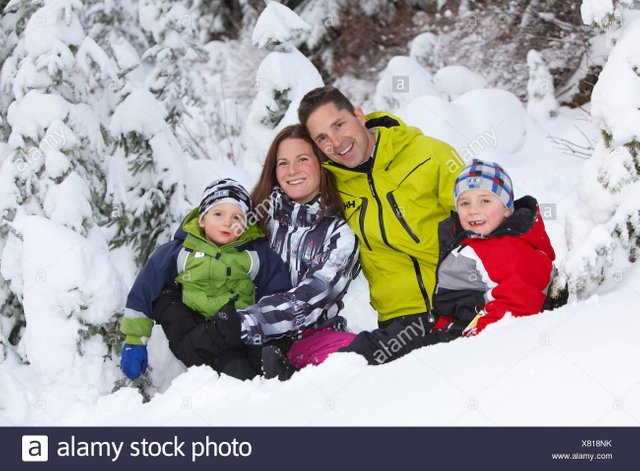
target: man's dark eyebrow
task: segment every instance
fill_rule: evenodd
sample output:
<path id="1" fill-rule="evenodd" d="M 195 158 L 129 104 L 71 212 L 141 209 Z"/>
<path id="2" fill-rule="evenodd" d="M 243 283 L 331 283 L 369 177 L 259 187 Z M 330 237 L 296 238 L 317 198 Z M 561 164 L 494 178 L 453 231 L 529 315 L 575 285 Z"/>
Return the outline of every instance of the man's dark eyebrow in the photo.
<path id="1" fill-rule="evenodd" d="M 331 122 L 329 126 L 330 128 L 334 126 L 340 121 L 343 119 L 340 116 L 333 121 Z M 320 137 L 326 135 L 326 133 L 320 133 L 313 139 L 316 140 Z"/>

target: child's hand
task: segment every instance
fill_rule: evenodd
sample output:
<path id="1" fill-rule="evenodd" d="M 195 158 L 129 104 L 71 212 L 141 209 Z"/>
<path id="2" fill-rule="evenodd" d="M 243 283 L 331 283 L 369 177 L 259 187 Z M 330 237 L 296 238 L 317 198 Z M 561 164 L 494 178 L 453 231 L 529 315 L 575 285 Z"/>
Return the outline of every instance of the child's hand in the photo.
<path id="1" fill-rule="evenodd" d="M 137 378 L 146 371 L 148 360 L 147 348 L 143 345 L 138 345 L 124 344 L 122 351 L 120 366 L 125 375 L 132 380 Z"/>
<path id="2" fill-rule="evenodd" d="M 485 310 L 480 310 L 477 314 L 462 332 L 462 336 L 468 337 L 475 336 L 481 329 L 478 328 L 478 322 L 485 314 Z"/>
<path id="3" fill-rule="evenodd" d="M 219 312 L 207 321 L 206 328 L 209 335 L 215 344 L 221 351 L 229 349 L 239 348 L 245 345 L 241 339 L 241 317 L 231 302 L 221 308 Z"/>

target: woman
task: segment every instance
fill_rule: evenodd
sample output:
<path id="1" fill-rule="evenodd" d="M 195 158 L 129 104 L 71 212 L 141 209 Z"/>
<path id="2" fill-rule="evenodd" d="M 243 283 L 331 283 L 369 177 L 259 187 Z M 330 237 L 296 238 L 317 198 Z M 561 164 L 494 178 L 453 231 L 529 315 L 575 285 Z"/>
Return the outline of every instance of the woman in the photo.
<path id="1" fill-rule="evenodd" d="M 217 370 L 241 379 L 249 379 L 258 374 L 286 379 L 298 368 L 322 362 L 327 355 L 350 343 L 355 334 L 344 332 L 345 320 L 337 315 L 342 306 L 341 300 L 350 282 L 359 271 L 359 246 L 356 236 L 343 219 L 342 204 L 331 175 L 320 167 L 321 154 L 302 125 L 293 125 L 283 129 L 274 140 L 268 152 L 260 179 L 252 195 L 255 209 L 249 223 L 258 223 L 267 234 L 272 249 L 280 255 L 288 269 L 293 289 L 261 298 L 257 303 L 239 312 L 230 304 L 210 319 L 185 331 L 180 320 L 190 310 L 182 302 L 174 286 L 164 291 L 154 306 L 153 316 L 173 341 L 174 348 L 188 349 L 199 359 L 191 364 L 209 364 Z M 223 357 L 241 349 L 244 344 L 247 357 L 245 361 L 221 361 Z M 215 368 L 218 363 L 225 363 L 225 369 Z"/>
<path id="2" fill-rule="evenodd" d="M 341 299 L 351 281 L 359 270 L 359 246 L 356 236 L 343 219 L 343 207 L 331 174 L 321 168 L 321 154 L 302 125 L 293 125 L 285 128 L 278 134 L 270 146 L 258 184 L 252 194 L 255 220 L 268 235 L 271 248 L 281 255 L 288 268 L 293 289 L 262 298 L 259 302 L 243 311 L 242 332 L 245 343 L 259 345 L 281 337 L 298 338 L 289 349 L 287 357 L 297 368 L 322 362 L 328 354 L 350 343 L 354 335 L 342 332 L 346 325 L 345 320 L 337 315 L 342 306 Z M 267 377 L 274 375 L 273 366 L 285 367 L 278 374 L 281 379 L 292 372 L 282 362 L 278 365 L 276 347 L 263 349 L 265 373 Z"/>

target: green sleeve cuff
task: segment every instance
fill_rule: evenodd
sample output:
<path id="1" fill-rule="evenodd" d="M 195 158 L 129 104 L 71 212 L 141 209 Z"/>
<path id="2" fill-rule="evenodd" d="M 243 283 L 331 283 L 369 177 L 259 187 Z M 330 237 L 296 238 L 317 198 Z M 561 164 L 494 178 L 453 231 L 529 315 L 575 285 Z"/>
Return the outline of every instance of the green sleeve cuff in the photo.
<path id="1" fill-rule="evenodd" d="M 145 345 L 141 338 L 144 337 L 149 338 L 154 324 L 153 320 L 146 317 L 142 318 L 137 318 L 123 317 L 120 326 L 120 330 L 126 337 L 125 341 L 127 344 L 140 345 Z"/>
<path id="2" fill-rule="evenodd" d="M 132 335 L 127 335 L 125 339 L 125 344 L 133 345 L 137 345 L 146 346 L 145 342 L 142 341 L 141 337 Z"/>

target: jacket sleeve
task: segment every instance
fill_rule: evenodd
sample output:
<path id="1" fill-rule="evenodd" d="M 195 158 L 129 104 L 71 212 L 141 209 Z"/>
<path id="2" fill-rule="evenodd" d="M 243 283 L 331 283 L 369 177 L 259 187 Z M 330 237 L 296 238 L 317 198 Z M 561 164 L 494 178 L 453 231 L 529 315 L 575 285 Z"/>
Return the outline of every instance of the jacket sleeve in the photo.
<path id="1" fill-rule="evenodd" d="M 546 290 L 550 280 L 552 269 L 552 264 L 550 259 L 531 248 L 527 257 L 511 256 L 511 262 L 503 265 L 504 272 L 499 274 L 496 280 L 496 285 L 487 293 L 489 298 L 484 307 L 485 314 L 478 319 L 477 326 L 478 333 L 491 324 L 503 318 L 508 311 L 514 316 L 526 316 L 539 313 L 546 297 Z M 522 270 L 526 266 L 526 272 Z"/>
<path id="2" fill-rule="evenodd" d="M 121 332 L 126 335 L 126 343 L 140 345 L 144 343 L 141 338 L 150 336 L 153 325 L 152 314 L 152 304 L 160 295 L 163 288 L 174 280 L 177 275 L 177 265 L 178 255 L 182 247 L 181 241 L 174 240 L 159 247 L 148 260 L 138 275 L 128 295 L 124 316 L 121 321 L 120 328 Z"/>
<path id="3" fill-rule="evenodd" d="M 268 246 L 266 240 L 261 239 L 255 246 L 260 266 L 258 272 L 254 281 L 256 285 L 256 300 L 260 300 L 262 297 L 288 291 L 292 288 L 288 270 L 285 264 L 279 255 Z"/>
<path id="4" fill-rule="evenodd" d="M 332 230 L 328 231 L 322 252 L 322 259 L 317 260 L 297 286 L 287 291 L 264 297 L 254 305 L 240 312 L 242 316 L 242 336 L 246 344 L 259 344 L 285 336 L 293 337 L 318 320 L 322 313 L 336 303 L 346 291 L 350 282 L 359 270 L 359 246 L 356 236 L 344 220 L 336 220 Z"/>

